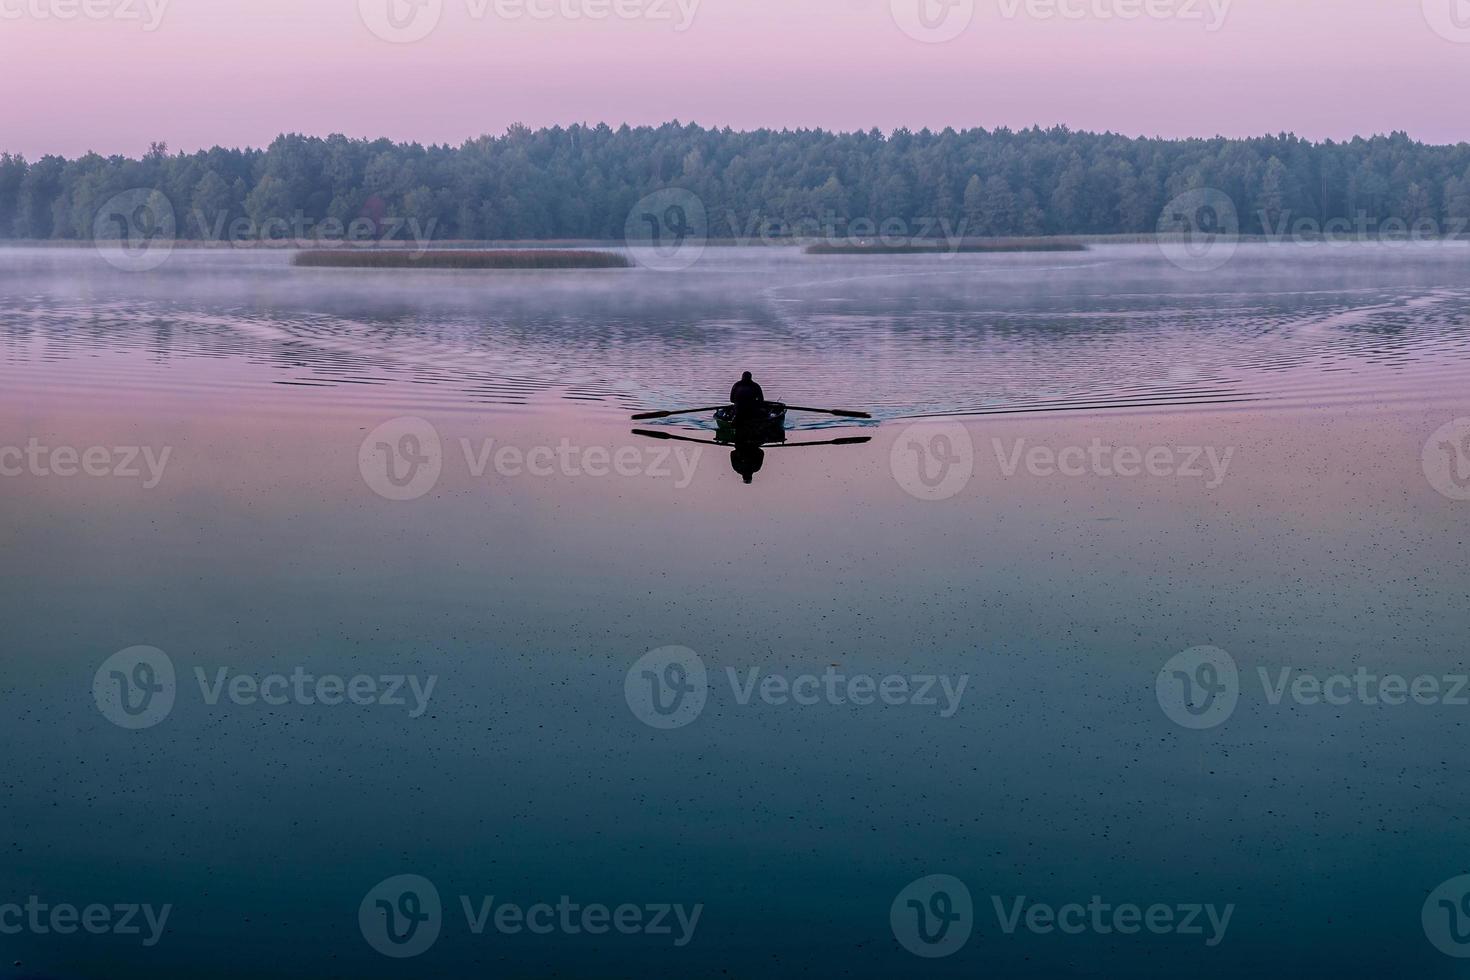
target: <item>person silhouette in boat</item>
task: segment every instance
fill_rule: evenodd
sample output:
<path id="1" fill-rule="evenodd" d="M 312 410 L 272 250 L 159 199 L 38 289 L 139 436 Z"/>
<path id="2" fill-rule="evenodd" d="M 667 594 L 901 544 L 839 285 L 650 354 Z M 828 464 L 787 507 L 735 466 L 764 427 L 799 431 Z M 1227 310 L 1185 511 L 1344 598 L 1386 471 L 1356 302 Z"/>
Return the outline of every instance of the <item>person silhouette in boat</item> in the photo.
<path id="1" fill-rule="evenodd" d="M 730 400 L 734 407 L 737 421 L 747 421 L 759 418 L 765 403 L 763 391 L 760 385 L 753 380 L 751 372 L 746 371 L 731 389 Z"/>

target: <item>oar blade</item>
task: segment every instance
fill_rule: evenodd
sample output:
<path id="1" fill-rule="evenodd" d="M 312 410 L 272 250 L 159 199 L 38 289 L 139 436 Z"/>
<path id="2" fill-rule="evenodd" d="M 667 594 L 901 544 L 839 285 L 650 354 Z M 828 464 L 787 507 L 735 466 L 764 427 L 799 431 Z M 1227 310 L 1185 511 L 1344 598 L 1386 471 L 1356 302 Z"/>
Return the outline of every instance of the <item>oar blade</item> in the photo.
<path id="1" fill-rule="evenodd" d="M 871 419 L 872 417 L 869 413 L 849 410 L 841 410 L 788 405 L 789 410 L 810 412 L 857 419 Z"/>
<path id="2" fill-rule="evenodd" d="M 724 405 L 711 406 L 634 414 L 630 420 L 640 421 L 667 418 L 677 415 L 711 412 L 730 406 Z"/>

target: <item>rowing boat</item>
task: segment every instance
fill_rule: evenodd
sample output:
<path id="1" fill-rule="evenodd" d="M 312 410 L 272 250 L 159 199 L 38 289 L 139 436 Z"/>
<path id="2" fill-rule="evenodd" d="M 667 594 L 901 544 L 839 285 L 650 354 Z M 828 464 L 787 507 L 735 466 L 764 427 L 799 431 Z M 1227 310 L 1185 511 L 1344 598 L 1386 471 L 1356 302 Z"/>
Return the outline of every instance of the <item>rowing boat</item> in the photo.
<path id="1" fill-rule="evenodd" d="M 735 406 L 728 406 L 715 410 L 714 417 L 717 426 L 716 439 L 721 442 L 732 443 L 760 443 L 784 441 L 787 405 L 776 402 L 766 402 L 745 417 L 737 418 Z"/>

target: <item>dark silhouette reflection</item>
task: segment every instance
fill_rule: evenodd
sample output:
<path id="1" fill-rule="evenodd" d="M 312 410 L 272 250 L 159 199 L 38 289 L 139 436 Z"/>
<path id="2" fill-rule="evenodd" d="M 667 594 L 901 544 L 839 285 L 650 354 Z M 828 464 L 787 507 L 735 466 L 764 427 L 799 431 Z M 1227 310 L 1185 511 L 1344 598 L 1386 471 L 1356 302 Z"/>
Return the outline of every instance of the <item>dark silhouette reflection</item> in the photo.
<path id="1" fill-rule="evenodd" d="M 750 426 L 745 425 L 731 426 L 716 413 L 717 428 L 713 438 L 699 438 L 662 430 L 644 429 L 632 429 L 635 435 L 653 439 L 682 441 L 708 445 L 731 447 L 730 465 L 733 471 L 741 476 L 744 483 L 751 484 L 755 476 L 763 468 L 767 449 L 864 444 L 872 440 L 868 435 L 813 441 L 787 442 L 784 426 L 784 406 L 780 406 L 781 418 Z"/>
<path id="2" fill-rule="evenodd" d="M 737 444 L 731 453 L 730 460 L 732 469 L 741 476 L 746 484 L 752 483 L 754 477 L 761 469 L 764 463 L 765 455 L 763 448 L 758 444 Z"/>

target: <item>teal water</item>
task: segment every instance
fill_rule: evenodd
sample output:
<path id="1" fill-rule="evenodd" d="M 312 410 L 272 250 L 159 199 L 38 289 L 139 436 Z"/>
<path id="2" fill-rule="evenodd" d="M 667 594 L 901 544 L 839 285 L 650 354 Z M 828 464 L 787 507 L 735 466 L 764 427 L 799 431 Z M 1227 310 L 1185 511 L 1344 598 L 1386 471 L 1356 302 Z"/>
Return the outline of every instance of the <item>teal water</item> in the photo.
<path id="1" fill-rule="evenodd" d="M 1461 757 L 1470 705 L 1271 702 L 1257 671 L 1455 677 L 1469 672 L 1470 503 L 1454 495 L 1470 466 L 1431 435 L 1470 413 L 1470 250 L 1415 247 L 1245 247 L 1224 270 L 1186 274 L 1143 245 L 1061 255 L 818 259 L 783 250 L 712 249 L 686 273 L 369 274 L 292 268 L 280 252 L 179 252 L 155 272 L 123 274 L 85 250 L 0 251 L 0 447 L 138 448 L 139 477 L 23 472 L 0 477 L 0 724 L 6 759 L 0 797 L 0 929 L 6 903 L 170 905 L 160 937 L 23 929 L 0 933 L 0 976 L 963 976 L 1461 976 L 1462 962 L 1439 951 L 1420 914 L 1439 885 L 1470 870 L 1469 787 Z M 770 448 L 749 486 L 731 468 L 729 448 L 633 435 L 631 411 L 716 403 L 742 369 L 792 403 L 871 409 L 870 425 L 795 414 L 788 442 L 870 436 L 860 445 Z M 472 931 L 460 900 L 702 907 L 691 934 Z M 993 902 L 1086 903 L 1234 907 L 1223 935 L 1002 930 Z M 436 678 L 421 714 L 407 704 L 240 703 L 206 696 L 220 669 L 259 680 L 274 674 Z M 967 678 L 953 710 L 921 704 L 741 701 L 751 669 L 763 675 Z M 379 954 L 358 915 L 381 881 L 407 873 L 433 882 L 442 904 L 437 940 L 410 959 Z M 1213 728 L 1188 729 L 1166 711 L 1157 675 L 1172 657 L 1207 644 L 1239 665 L 1238 704 Z M 107 658 L 140 645 L 161 650 L 176 672 L 171 710 L 146 728 L 115 724 L 93 686 Z M 916 958 L 903 891 L 929 874 L 958 878 L 972 895 L 971 937 L 945 958 Z M 672 645 L 693 651 L 709 674 L 703 710 L 674 729 L 636 702 L 642 656 Z M 1202 475 L 1070 475 L 1009 460 L 1093 445 L 1200 450 Z M 382 447 L 428 454 L 438 477 L 396 487 L 377 466 Z M 972 443 L 962 487 L 931 480 L 956 431 Z M 646 426 L 694 440 L 715 434 L 697 417 Z"/>

